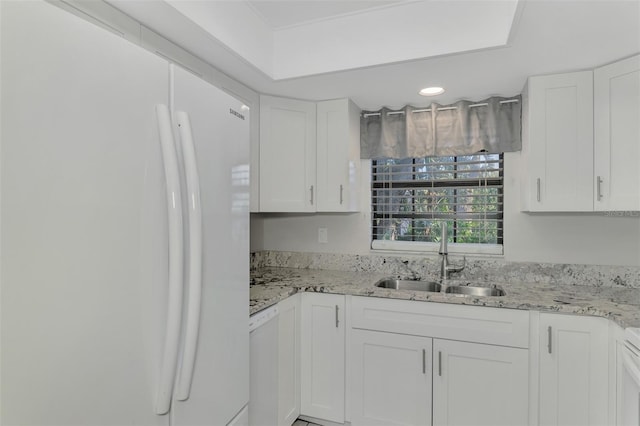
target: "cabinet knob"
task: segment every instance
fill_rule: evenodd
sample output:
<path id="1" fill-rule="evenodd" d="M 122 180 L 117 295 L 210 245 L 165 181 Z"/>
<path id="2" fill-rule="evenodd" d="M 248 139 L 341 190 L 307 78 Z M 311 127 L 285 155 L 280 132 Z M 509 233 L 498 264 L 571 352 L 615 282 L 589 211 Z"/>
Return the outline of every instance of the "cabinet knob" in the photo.
<path id="1" fill-rule="evenodd" d="M 310 204 L 313 205 L 314 201 L 314 187 L 312 184 L 310 187 Z"/>
<path id="2" fill-rule="evenodd" d="M 537 201 L 540 202 L 541 200 L 541 179 L 539 178 L 537 178 Z"/>
<path id="3" fill-rule="evenodd" d="M 343 203 L 343 185 L 341 184 L 339 188 L 340 193 L 339 194 L 340 205 L 344 204 Z"/>

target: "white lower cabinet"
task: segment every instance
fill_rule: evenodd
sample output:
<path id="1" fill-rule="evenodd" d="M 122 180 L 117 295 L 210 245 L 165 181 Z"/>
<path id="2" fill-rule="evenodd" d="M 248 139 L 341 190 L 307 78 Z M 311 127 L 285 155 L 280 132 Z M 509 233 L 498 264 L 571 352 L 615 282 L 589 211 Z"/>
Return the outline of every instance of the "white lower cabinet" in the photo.
<path id="1" fill-rule="evenodd" d="M 427 425 L 431 423 L 432 338 L 363 330 L 353 330 L 351 335 L 352 345 L 351 359 L 352 379 L 351 387 L 352 425 Z"/>
<path id="2" fill-rule="evenodd" d="M 528 424 L 529 380 L 529 354 L 527 349 L 514 348 L 365 330 L 353 330 L 351 337 L 352 341 L 352 425 L 432 425 L 453 425 L 500 425 L 511 426 Z"/>
<path id="3" fill-rule="evenodd" d="M 301 414 L 338 423 L 344 423 L 345 417 L 345 296 L 340 295 L 313 293 L 303 293 L 301 301 Z"/>
<path id="4" fill-rule="evenodd" d="M 279 324 L 278 363 L 278 426 L 288 426 L 293 424 L 300 414 L 300 295 L 296 294 L 284 300 L 278 304 L 279 312 L 278 320 Z"/>
<path id="5" fill-rule="evenodd" d="M 345 423 L 345 407 L 349 410 L 351 424 L 355 426 L 408 425 L 527 425 L 537 417 L 539 425 L 605 425 L 610 423 L 609 406 L 615 407 L 615 398 L 609 402 L 609 374 L 608 321 L 603 318 L 545 313 L 536 314 L 532 321 L 528 311 L 395 300 L 354 296 L 349 298 L 350 313 L 346 314 L 345 296 L 319 293 L 302 293 L 280 303 L 279 335 L 279 424 L 290 425 L 299 414 L 317 419 L 321 422 Z M 349 330 L 344 323 L 349 319 Z"/>
<path id="6" fill-rule="evenodd" d="M 351 374 L 351 419 L 353 425 L 528 425 L 529 419 L 529 311 L 443 304 L 361 297 L 352 297 L 351 302 L 351 321 L 352 325 L 350 362 Z"/>
<path id="7" fill-rule="evenodd" d="M 480 425 L 495 426 L 500 425 L 511 426 L 528 424 L 529 379 L 529 351 L 524 349 L 446 340 L 434 339 L 433 348 L 433 425 Z"/>
<path id="8" fill-rule="evenodd" d="M 539 425 L 604 425 L 608 423 L 608 321 L 603 318 L 540 313 L 540 317 L 539 406 Z"/>

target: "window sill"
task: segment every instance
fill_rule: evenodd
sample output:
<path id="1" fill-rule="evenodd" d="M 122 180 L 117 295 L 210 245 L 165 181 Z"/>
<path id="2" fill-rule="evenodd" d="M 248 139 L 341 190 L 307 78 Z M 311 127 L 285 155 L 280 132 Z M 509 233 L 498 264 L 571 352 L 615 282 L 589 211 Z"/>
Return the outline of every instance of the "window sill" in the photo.
<path id="1" fill-rule="evenodd" d="M 399 241 L 379 240 L 373 240 L 371 246 L 372 251 L 404 252 L 425 253 L 438 253 L 439 247 L 439 243 Z M 484 255 L 502 256 L 504 252 L 502 245 L 486 244 L 476 244 L 448 243 L 448 254 L 455 254 Z"/>

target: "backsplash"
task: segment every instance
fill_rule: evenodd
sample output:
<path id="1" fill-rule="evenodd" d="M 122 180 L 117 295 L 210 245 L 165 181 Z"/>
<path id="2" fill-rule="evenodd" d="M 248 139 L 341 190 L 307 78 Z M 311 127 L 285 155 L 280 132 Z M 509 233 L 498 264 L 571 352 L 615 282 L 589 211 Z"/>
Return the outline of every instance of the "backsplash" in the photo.
<path id="1" fill-rule="evenodd" d="M 582 285 L 600 287 L 617 287 L 640 288 L 640 268 L 629 266 L 618 266 L 514 262 L 485 259 L 467 260 L 466 267 L 461 273 L 454 274 L 452 278 L 472 281 L 499 283 L 520 282 L 541 283 L 563 285 Z M 324 253 L 285 252 L 277 251 L 261 251 L 251 254 L 251 268 L 278 267 L 305 269 L 319 269 L 360 272 L 378 272 L 405 278 L 419 278 L 429 280 L 439 280 L 440 260 L 434 257 L 396 256 L 390 255 L 359 255 Z M 449 257 L 455 263 L 462 262 L 462 257 Z"/>

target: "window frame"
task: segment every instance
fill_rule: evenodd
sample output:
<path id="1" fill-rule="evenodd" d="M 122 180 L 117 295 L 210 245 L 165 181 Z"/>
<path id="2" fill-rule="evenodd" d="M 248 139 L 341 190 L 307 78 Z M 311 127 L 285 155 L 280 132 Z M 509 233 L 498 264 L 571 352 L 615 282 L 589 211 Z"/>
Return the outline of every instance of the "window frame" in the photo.
<path id="1" fill-rule="evenodd" d="M 405 252 L 413 252 L 418 254 L 429 252 L 438 252 L 440 246 L 439 242 L 412 241 L 400 240 L 389 240 L 375 239 L 374 235 L 377 219 L 375 211 L 375 206 L 373 202 L 375 187 L 375 180 L 373 175 L 377 160 L 373 159 L 370 166 L 371 182 L 369 193 L 371 220 L 370 234 L 372 251 Z M 448 242 L 448 252 L 455 254 L 504 255 L 504 224 L 505 220 L 504 215 L 504 182 L 505 159 L 504 153 L 499 153 L 499 160 L 502 166 L 499 172 L 499 178 L 492 179 L 500 179 L 499 188 L 499 196 L 502 200 L 501 218 L 498 223 L 498 237 L 503 241 L 499 244 L 479 243 L 468 243 Z M 434 157 L 453 157 L 456 164 L 458 157 L 488 154 L 490 153 L 477 153 L 477 154 L 441 156 Z M 416 165 L 416 160 L 423 157 L 412 158 L 412 164 Z M 413 180 L 415 180 L 415 171 L 413 175 Z M 431 180 L 424 182 L 434 182 Z M 434 188 L 432 184 L 429 188 Z M 453 218 L 454 221 L 458 219 Z"/>

